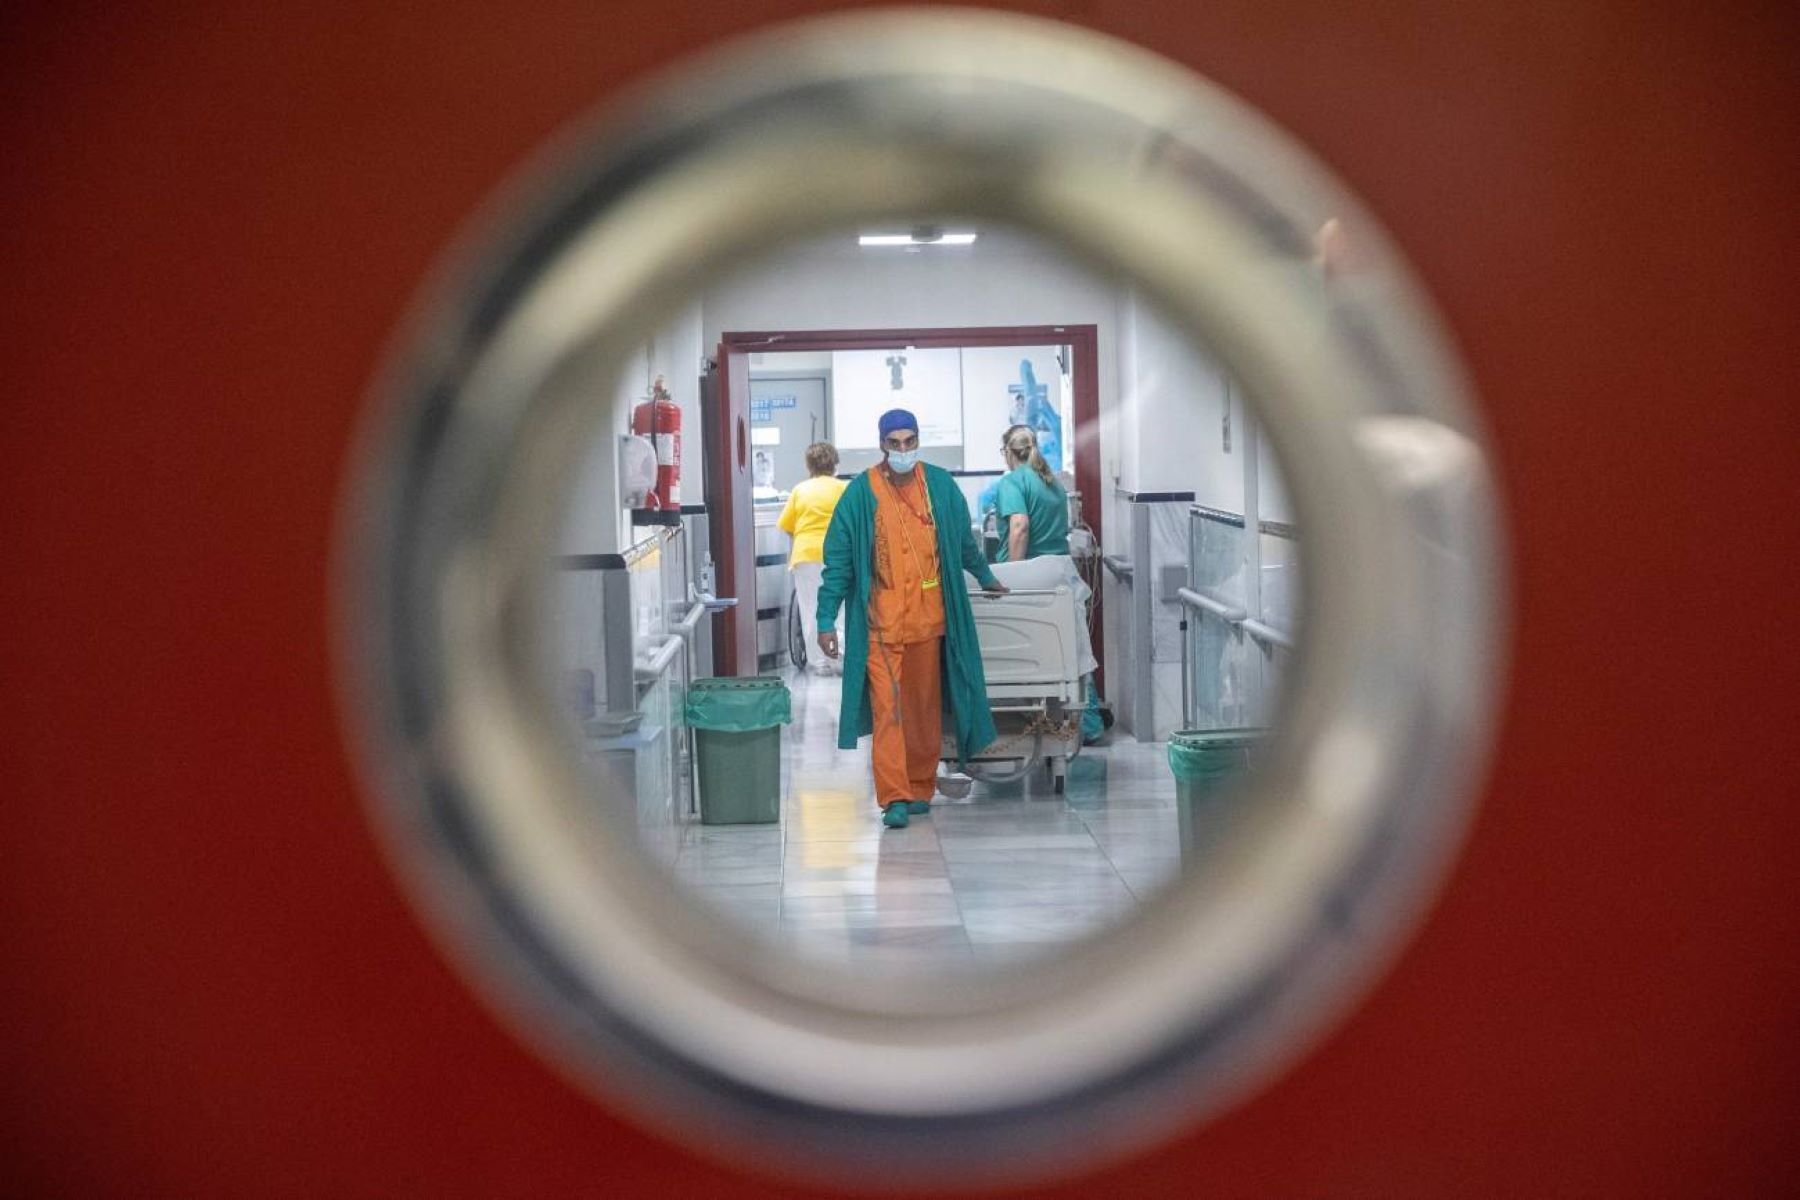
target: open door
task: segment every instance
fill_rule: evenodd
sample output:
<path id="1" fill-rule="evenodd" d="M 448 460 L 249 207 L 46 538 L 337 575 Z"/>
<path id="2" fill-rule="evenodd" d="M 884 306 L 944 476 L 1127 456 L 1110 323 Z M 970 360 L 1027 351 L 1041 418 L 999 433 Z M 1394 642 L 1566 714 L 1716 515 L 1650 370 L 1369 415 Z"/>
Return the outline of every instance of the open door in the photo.
<path id="1" fill-rule="evenodd" d="M 716 593 L 720 599 L 736 598 L 738 603 L 713 615 L 714 670 L 722 677 L 757 673 L 755 573 L 755 535 L 750 454 L 748 357 L 745 351 L 723 344 L 719 345 L 710 398 L 704 414 L 707 501 Z"/>

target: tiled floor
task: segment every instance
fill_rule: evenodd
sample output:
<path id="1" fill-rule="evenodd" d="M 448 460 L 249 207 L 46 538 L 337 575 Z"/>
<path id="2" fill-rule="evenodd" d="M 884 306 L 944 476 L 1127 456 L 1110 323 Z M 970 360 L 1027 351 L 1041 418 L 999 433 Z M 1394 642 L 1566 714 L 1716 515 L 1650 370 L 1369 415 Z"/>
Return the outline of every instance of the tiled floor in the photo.
<path id="1" fill-rule="evenodd" d="M 783 731 L 784 800 L 779 825 L 684 827 L 674 868 L 681 880 L 730 917 L 809 956 L 874 965 L 959 965 L 1036 953 L 1114 923 L 1180 870 L 1173 781 L 1162 746 L 1114 736 L 1108 745 L 1088 748 L 1069 767 L 1065 795 L 1057 795 L 1040 769 L 1025 783 L 977 785 L 966 800 L 935 799 L 930 816 L 915 816 L 906 830 L 884 830 L 873 798 L 866 739 L 856 752 L 836 749 L 837 678 L 793 677 L 794 722 Z"/>

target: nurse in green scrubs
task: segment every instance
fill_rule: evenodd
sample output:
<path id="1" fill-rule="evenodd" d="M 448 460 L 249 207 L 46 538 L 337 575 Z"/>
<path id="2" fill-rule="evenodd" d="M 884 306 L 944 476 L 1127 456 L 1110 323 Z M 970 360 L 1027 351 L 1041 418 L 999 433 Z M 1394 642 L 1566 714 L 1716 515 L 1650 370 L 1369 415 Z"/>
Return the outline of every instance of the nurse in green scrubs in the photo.
<path id="1" fill-rule="evenodd" d="M 1067 495 L 1039 452 L 1034 431 L 1029 426 L 1015 425 L 1008 431 L 1003 447 L 1008 470 L 1000 481 L 996 496 L 1000 541 L 996 561 L 1022 561 L 1044 555 L 1069 555 Z"/>
<path id="2" fill-rule="evenodd" d="M 1027 425 L 1015 425 L 1007 431 L 1002 446 L 1008 470 L 998 484 L 995 506 L 999 519 L 999 545 L 996 562 L 1022 561 L 1045 555 L 1069 555 L 1067 495 L 1038 450 L 1034 431 Z M 1087 703 L 1081 722 L 1083 742 L 1095 742 L 1112 723 L 1110 709 L 1103 704 L 1091 675 L 1084 680 Z"/>

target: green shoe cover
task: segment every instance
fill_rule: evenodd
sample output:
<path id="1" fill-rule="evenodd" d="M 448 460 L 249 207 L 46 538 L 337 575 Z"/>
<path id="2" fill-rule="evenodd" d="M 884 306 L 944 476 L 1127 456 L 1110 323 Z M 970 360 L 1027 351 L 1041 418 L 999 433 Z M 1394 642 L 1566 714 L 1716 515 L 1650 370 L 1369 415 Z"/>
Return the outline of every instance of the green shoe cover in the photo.
<path id="1" fill-rule="evenodd" d="M 906 806 L 912 815 L 928 814 L 931 807 L 930 802 L 926 801 L 909 801 Z"/>
<path id="2" fill-rule="evenodd" d="M 888 805 L 883 814 L 883 824 L 888 827 L 897 829 L 904 828 L 909 824 L 908 802 L 896 801 Z"/>

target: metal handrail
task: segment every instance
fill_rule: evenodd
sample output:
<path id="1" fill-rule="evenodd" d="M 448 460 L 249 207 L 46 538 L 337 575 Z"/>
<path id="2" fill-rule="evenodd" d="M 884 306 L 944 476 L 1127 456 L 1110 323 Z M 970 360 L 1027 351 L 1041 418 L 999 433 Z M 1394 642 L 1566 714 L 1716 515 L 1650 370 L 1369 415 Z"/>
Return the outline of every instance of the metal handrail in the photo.
<path id="1" fill-rule="evenodd" d="M 1240 622 L 1240 627 L 1253 638 L 1262 643 L 1290 650 L 1293 644 L 1290 638 L 1280 631 L 1255 619 L 1246 618 Z"/>
<path id="2" fill-rule="evenodd" d="M 685 639 L 679 636 L 670 636 L 643 663 L 636 666 L 640 682 L 656 679 L 666 672 L 676 656 L 686 645 Z"/>
<path id="3" fill-rule="evenodd" d="M 1123 583 L 1132 583 L 1134 574 L 1134 567 L 1130 562 L 1112 554 L 1102 554 L 1100 558 L 1101 562 L 1116 579 Z"/>
<path id="4" fill-rule="evenodd" d="M 1227 605 L 1222 602 L 1188 588 L 1184 587 L 1177 590 L 1177 598 L 1188 607 L 1212 614 L 1235 626 L 1242 624 L 1247 620 L 1247 614 L 1244 609 Z"/>
<path id="5" fill-rule="evenodd" d="M 698 595 L 690 583 L 690 596 L 695 598 L 689 610 L 675 626 L 675 637 L 670 641 L 693 648 L 700 624 L 712 611 L 705 598 Z M 698 813 L 697 770 L 693 769 L 693 732 L 683 720 L 680 731 L 684 756 L 690 765 L 688 773 L 688 795 L 690 815 Z M 692 685 L 694 665 L 692 657 L 684 660 L 683 687 Z"/>
<path id="6" fill-rule="evenodd" d="M 690 641 L 696 636 L 699 622 L 712 611 L 704 601 L 697 600 L 682 619 L 675 625 L 675 632 L 678 637 Z"/>
<path id="7" fill-rule="evenodd" d="M 1288 649 L 1293 645 L 1285 634 L 1262 622 L 1249 617 L 1245 609 L 1228 605 L 1202 593 L 1184 587 L 1176 590 L 1177 598 L 1184 607 L 1216 616 L 1266 646 Z M 1187 623 L 1184 616 L 1182 624 L 1181 650 L 1182 706 L 1183 721 L 1187 721 L 1190 701 Z"/>
<path id="8" fill-rule="evenodd" d="M 1068 586 L 1059 586 L 1054 588 L 1026 589 L 1014 588 L 1002 593 L 973 590 L 969 593 L 971 599 L 981 598 L 991 600 L 1002 600 L 1012 597 L 1030 597 L 1064 595 L 1073 594 Z"/>
<path id="9" fill-rule="evenodd" d="M 689 601 L 702 605 L 710 612 L 717 612 L 735 607 L 738 603 L 738 597 L 718 597 L 709 593 L 699 591 L 691 582 L 689 588 Z"/>

